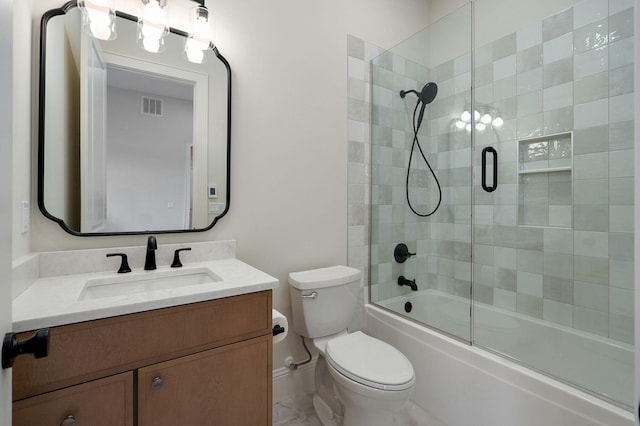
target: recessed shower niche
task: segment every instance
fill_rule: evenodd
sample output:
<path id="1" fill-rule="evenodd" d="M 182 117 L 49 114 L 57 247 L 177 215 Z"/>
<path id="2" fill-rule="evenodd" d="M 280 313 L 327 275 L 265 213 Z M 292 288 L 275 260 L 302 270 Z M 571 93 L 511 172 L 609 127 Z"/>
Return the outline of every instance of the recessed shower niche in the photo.
<path id="1" fill-rule="evenodd" d="M 518 225 L 529 226 L 572 228 L 573 215 L 572 188 L 572 144 L 573 136 L 572 132 L 527 139 L 518 140 Z"/>

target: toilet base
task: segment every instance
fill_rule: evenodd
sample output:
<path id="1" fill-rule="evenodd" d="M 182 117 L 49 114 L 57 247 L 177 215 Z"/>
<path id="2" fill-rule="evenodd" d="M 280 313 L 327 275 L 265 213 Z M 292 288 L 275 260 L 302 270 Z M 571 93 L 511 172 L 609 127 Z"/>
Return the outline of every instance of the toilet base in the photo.
<path id="1" fill-rule="evenodd" d="M 387 426 L 400 424 L 397 421 L 403 417 L 398 415 L 403 412 L 408 401 L 404 399 L 396 400 L 372 400 L 348 389 L 335 385 L 334 388 L 344 408 L 344 417 L 342 426 Z"/>
<path id="2" fill-rule="evenodd" d="M 314 394 L 313 399 L 313 404 L 314 410 L 318 418 L 323 426 L 339 426 L 343 425 L 343 416 L 335 412 L 329 406 L 318 394 Z"/>

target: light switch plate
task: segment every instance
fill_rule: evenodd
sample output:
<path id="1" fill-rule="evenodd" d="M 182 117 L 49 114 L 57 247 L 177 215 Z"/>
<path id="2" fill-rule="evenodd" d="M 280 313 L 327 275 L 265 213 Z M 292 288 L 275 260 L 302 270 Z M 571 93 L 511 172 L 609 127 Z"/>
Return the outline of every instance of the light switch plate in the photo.
<path id="1" fill-rule="evenodd" d="M 30 209 L 29 202 L 27 201 L 22 201 L 21 204 L 21 233 L 24 234 L 28 232 L 29 231 L 30 215 Z"/>

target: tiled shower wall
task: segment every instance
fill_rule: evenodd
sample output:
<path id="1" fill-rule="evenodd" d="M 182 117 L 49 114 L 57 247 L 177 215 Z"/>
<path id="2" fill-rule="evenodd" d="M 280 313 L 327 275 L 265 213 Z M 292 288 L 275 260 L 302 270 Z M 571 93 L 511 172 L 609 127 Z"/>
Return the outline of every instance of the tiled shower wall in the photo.
<path id="1" fill-rule="evenodd" d="M 349 37 L 349 264 L 366 268 L 369 165 L 372 170 L 371 299 L 380 301 L 407 291 L 394 284 L 399 272 L 415 278 L 422 288 L 431 288 L 468 297 L 471 280 L 471 254 L 473 250 L 473 295 L 478 301 L 629 343 L 633 343 L 633 15 L 633 0 L 589 0 L 475 50 L 475 98 L 477 105 L 489 107 L 504 118 L 504 126 L 477 132 L 473 155 L 468 133 L 452 125 L 470 102 L 470 54 L 427 69 L 392 55 L 375 58 L 373 70 L 383 76 L 373 89 L 374 101 L 381 103 L 371 108 L 373 159 L 368 158 L 369 127 L 368 60 L 364 41 Z M 427 81 L 437 81 L 440 90 L 421 131 L 428 135 L 427 152 L 443 186 L 443 205 L 433 219 L 418 219 L 407 213 L 403 182 L 411 139 L 409 120 L 412 111 L 396 94 L 401 88 L 420 88 Z M 520 174 L 518 168 L 538 154 L 553 160 L 553 151 L 521 149 L 558 132 L 570 136 L 569 167 L 559 179 L 554 173 Z M 481 149 L 490 144 L 499 152 L 499 190 L 486 194 L 478 185 L 471 187 L 471 162 L 478 167 Z M 392 261 L 393 245 L 402 240 L 418 253 L 416 261 L 401 267 Z M 533 222 L 522 222 L 523 210 L 532 207 Z M 411 183 L 431 184 L 418 174 Z M 526 226 L 546 218 L 548 226 Z M 471 197 L 475 224 L 471 226 Z M 433 191 L 425 198 L 433 201 Z"/>
<path id="2" fill-rule="evenodd" d="M 347 39 L 348 53 L 348 164 L 348 265 L 362 270 L 364 274 L 363 282 L 367 285 L 369 281 L 369 260 L 370 190 L 370 154 L 371 146 L 370 129 L 371 83 L 370 61 L 382 53 L 382 49 L 354 36 L 348 35 Z M 365 287 L 365 301 L 368 293 Z"/>
<path id="3" fill-rule="evenodd" d="M 475 186 L 474 249 L 474 299 L 538 318 L 633 344 L 633 156 L 633 2 L 629 0 L 588 0 L 475 50 L 475 99 L 478 104 L 492 106 L 502 113 L 506 124 L 494 132 L 476 132 L 476 152 L 486 145 L 495 146 L 500 155 L 498 191 L 489 194 Z M 545 161 L 565 161 L 563 172 L 519 174 L 531 157 Z M 545 152 L 530 148 L 547 137 L 565 149 Z M 522 220 L 528 205 L 534 207 L 528 220 Z M 567 134 L 573 140 L 567 149 Z M 545 226 L 527 226 L 522 224 L 535 223 Z"/>

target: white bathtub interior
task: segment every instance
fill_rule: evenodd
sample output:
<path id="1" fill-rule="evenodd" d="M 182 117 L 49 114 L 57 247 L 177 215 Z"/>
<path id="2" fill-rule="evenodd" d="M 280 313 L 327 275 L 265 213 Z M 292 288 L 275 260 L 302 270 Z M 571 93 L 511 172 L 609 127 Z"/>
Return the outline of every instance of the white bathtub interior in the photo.
<path id="1" fill-rule="evenodd" d="M 628 372 L 633 371 L 634 355 L 633 346 L 569 328 L 549 323 L 482 303 L 473 303 L 473 327 L 474 339 L 483 342 L 482 346 L 531 368 L 605 397 L 613 401 L 618 401 L 627 406 L 633 406 L 633 395 L 634 377 Z M 394 297 L 378 304 L 383 307 L 420 323 L 425 324 L 454 336 L 465 335 L 468 331 L 470 314 L 468 300 L 434 290 L 424 290 L 412 294 Z M 406 313 L 405 306 L 408 301 L 414 308 Z"/>

